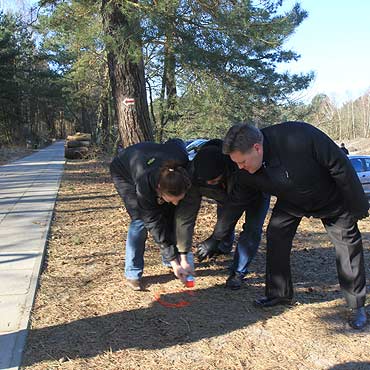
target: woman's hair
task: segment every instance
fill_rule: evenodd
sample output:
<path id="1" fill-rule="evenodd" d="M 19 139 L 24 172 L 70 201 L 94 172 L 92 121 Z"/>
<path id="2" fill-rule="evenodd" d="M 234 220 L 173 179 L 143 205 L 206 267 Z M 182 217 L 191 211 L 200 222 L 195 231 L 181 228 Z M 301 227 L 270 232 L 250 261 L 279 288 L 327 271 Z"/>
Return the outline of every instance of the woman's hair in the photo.
<path id="1" fill-rule="evenodd" d="M 191 181 L 188 173 L 185 168 L 181 167 L 179 163 L 175 161 L 165 161 L 160 168 L 159 180 L 158 183 L 161 193 L 177 196 L 184 194 L 189 189 L 191 185 Z"/>

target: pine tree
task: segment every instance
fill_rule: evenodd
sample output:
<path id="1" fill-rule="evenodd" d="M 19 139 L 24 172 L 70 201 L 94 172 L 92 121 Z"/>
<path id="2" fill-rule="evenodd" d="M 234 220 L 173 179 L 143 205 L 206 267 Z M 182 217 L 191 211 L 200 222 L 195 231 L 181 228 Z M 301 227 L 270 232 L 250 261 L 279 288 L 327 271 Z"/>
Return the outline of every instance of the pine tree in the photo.
<path id="1" fill-rule="evenodd" d="M 165 124 L 172 123 L 170 129 L 174 129 L 173 123 L 183 124 L 188 112 L 180 109 L 181 106 L 198 106 L 200 110 L 196 112 L 194 108 L 192 120 L 201 120 L 204 115 L 209 117 L 211 108 L 217 116 L 218 105 L 222 103 L 223 113 L 219 119 L 230 122 L 251 117 L 258 119 L 268 118 L 266 106 L 271 107 L 283 101 L 290 93 L 306 88 L 313 77 L 312 74 L 292 75 L 276 72 L 279 63 L 298 59 L 298 55 L 291 51 L 284 50 L 283 43 L 294 31 L 308 14 L 297 5 L 285 14 L 279 14 L 280 1 L 264 1 L 259 3 L 248 1 L 195 1 L 163 0 L 147 6 L 148 22 L 145 35 L 150 52 L 149 67 L 149 75 L 152 79 L 151 85 L 160 87 L 156 93 L 159 98 L 157 131 L 162 138 Z M 217 99 L 213 99 L 212 104 L 201 106 L 200 101 L 209 101 L 208 86 L 212 91 L 217 86 Z M 175 94 L 179 91 L 185 103 L 181 104 L 180 100 Z M 158 69 L 162 70 L 162 74 L 152 73 Z"/>
<path id="2" fill-rule="evenodd" d="M 153 140 L 153 136 L 148 107 L 146 93 L 144 67 L 141 48 L 141 30 L 140 21 L 135 11 L 135 7 L 136 1 L 128 1 L 123 5 L 118 1 L 112 1 L 102 0 L 102 11 L 106 45 L 108 52 L 108 62 L 110 79 L 117 117 L 119 130 L 124 146 L 130 145 L 138 142 Z"/>

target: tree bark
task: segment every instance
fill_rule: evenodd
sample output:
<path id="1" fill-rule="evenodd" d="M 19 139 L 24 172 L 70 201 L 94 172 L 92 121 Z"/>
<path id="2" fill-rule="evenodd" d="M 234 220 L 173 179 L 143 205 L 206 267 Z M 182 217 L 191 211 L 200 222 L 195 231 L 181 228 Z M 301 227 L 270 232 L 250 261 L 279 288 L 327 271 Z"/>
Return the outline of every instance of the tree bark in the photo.
<path id="1" fill-rule="evenodd" d="M 118 1 L 114 1 L 102 0 L 102 6 L 103 24 L 106 35 L 109 37 L 107 44 L 108 53 L 107 55 L 110 80 L 118 124 L 118 128 L 125 147 L 143 141 L 151 141 L 154 139 L 150 120 L 146 93 L 145 76 L 140 37 L 140 27 L 139 20 L 132 14 L 127 14 L 128 9 L 122 9 Z"/>
<path id="2" fill-rule="evenodd" d="M 173 36 L 175 27 L 172 25 L 168 25 L 165 36 L 166 40 L 164 44 L 164 68 L 162 80 L 162 85 L 160 97 L 160 112 L 159 127 L 157 127 L 157 133 L 156 137 L 158 141 L 162 142 L 165 127 L 169 121 L 174 121 L 175 117 L 174 113 L 176 105 L 177 92 L 176 83 L 176 57 L 174 51 L 174 41 Z M 172 9 L 173 14 L 176 11 Z"/>

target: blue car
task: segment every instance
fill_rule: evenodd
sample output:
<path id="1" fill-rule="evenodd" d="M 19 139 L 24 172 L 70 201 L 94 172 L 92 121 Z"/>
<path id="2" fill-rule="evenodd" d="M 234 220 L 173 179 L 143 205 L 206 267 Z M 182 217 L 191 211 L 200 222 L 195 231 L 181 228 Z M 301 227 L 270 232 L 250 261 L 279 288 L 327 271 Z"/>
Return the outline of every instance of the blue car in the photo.
<path id="1" fill-rule="evenodd" d="M 189 160 L 192 160 L 201 147 L 207 142 L 210 140 L 208 139 L 204 139 L 200 138 L 202 139 L 196 139 L 191 141 L 186 145 L 186 149 L 188 153 Z"/>

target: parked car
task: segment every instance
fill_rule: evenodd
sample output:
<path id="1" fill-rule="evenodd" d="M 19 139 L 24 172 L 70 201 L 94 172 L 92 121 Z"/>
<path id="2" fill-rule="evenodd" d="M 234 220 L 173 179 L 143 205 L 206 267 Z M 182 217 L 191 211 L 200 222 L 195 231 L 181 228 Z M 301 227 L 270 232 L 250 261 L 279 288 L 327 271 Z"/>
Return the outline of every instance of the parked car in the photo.
<path id="1" fill-rule="evenodd" d="M 191 140 L 188 144 L 188 142 L 186 142 L 186 149 L 188 153 L 189 160 L 192 160 L 201 147 L 209 140 L 207 139 L 200 138 L 200 139 Z"/>
<path id="2" fill-rule="evenodd" d="M 370 156 L 362 155 L 350 155 L 348 157 L 358 176 L 360 180 L 363 187 L 365 193 L 368 198 L 370 198 Z"/>

